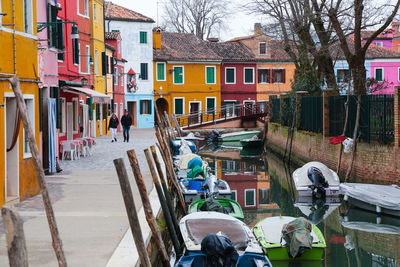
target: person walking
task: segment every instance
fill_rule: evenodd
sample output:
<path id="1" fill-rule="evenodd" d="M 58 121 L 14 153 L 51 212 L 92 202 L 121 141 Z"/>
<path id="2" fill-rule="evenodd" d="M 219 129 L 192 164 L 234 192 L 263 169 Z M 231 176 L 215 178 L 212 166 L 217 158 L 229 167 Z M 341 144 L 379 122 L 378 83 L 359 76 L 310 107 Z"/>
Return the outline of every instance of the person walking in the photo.
<path id="1" fill-rule="evenodd" d="M 124 141 L 129 142 L 129 135 L 130 127 L 132 124 L 132 119 L 130 115 L 129 116 L 127 109 L 126 111 L 125 109 L 124 114 L 121 119 L 121 123 L 123 127 L 123 131 Z"/>
<path id="2" fill-rule="evenodd" d="M 111 132 L 112 141 L 110 142 L 117 142 L 117 137 L 116 139 L 117 133 L 117 128 L 119 124 L 119 121 L 115 113 L 113 113 L 110 119 L 109 123 L 109 127 L 108 127 Z"/>

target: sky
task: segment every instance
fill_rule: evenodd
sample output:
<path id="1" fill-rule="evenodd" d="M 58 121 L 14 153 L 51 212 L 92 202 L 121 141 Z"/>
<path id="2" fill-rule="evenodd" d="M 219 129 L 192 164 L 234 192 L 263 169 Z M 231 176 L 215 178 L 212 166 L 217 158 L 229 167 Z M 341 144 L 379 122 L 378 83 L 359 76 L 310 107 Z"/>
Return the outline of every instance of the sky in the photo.
<path id="1" fill-rule="evenodd" d="M 221 29 L 220 36 L 211 36 L 213 37 L 217 37 L 223 40 L 227 40 L 236 37 L 248 35 L 253 33 L 254 23 L 259 22 L 263 23 L 260 16 L 256 15 L 249 15 L 242 11 L 244 9 L 239 8 L 235 8 L 234 12 L 231 16 L 229 21 L 227 21 L 225 28 Z M 147 16 L 153 18 L 156 22 L 155 26 L 157 23 L 161 23 L 163 11 L 163 6 L 166 1 L 160 0 L 109 0 L 119 5 L 123 6 Z M 238 0 L 231 0 L 231 3 L 238 4 L 244 1 Z"/>

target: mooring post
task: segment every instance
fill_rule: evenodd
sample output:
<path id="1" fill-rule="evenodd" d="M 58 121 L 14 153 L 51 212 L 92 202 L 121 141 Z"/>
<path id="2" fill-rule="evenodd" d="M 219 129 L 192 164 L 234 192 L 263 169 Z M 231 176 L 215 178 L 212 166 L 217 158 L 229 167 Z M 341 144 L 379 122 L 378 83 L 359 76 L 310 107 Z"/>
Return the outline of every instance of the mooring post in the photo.
<path id="1" fill-rule="evenodd" d="M 3 207 L 1 210 L 4 225 L 5 229 L 8 253 L 9 265 L 13 267 L 27 267 L 29 266 L 25 239 L 23 227 L 23 222 L 21 218 L 17 212 L 7 207 Z"/>
<path id="2" fill-rule="evenodd" d="M 131 230 L 134 240 L 139 256 L 141 266 L 147 267 L 151 267 L 151 263 L 142 234 L 137 212 L 128 176 L 123 159 L 119 158 L 113 161 L 118 177 L 126 209 Z"/>

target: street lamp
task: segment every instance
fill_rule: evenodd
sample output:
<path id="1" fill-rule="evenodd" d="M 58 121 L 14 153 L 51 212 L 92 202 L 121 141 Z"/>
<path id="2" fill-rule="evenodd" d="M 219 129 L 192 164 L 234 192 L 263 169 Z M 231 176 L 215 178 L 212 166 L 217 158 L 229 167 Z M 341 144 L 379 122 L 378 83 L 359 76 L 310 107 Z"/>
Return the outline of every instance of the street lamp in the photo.
<path id="1" fill-rule="evenodd" d="M 76 25 L 77 24 L 73 24 L 71 34 L 71 39 L 79 39 L 79 36 L 78 29 Z"/>

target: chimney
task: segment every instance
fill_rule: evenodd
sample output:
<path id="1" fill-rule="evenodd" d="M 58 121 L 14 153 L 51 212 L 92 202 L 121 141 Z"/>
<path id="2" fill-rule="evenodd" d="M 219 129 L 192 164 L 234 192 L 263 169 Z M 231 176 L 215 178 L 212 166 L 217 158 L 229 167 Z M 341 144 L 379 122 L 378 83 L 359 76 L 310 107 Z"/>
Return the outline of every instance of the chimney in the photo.
<path id="1" fill-rule="evenodd" d="M 160 27 L 156 27 L 154 28 L 153 29 L 153 48 L 156 49 L 161 49 L 161 29 Z"/>
<path id="2" fill-rule="evenodd" d="M 254 35 L 262 34 L 261 33 L 261 23 L 255 23 L 254 26 Z"/>
<path id="3" fill-rule="evenodd" d="M 214 43 L 218 43 L 219 42 L 219 38 L 207 38 L 207 41 Z"/>

